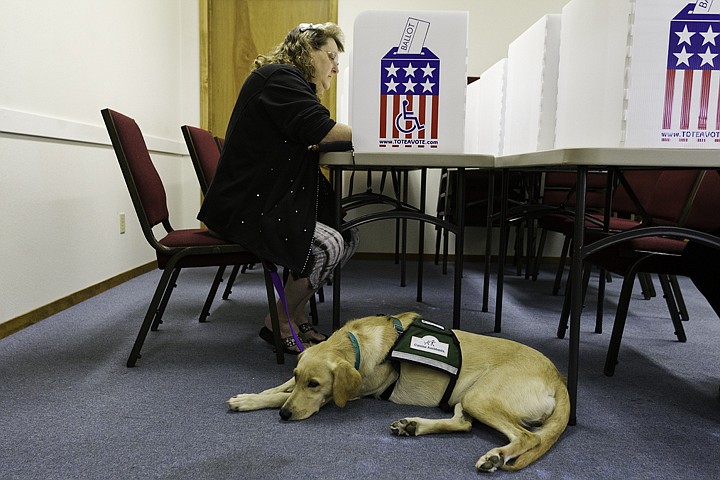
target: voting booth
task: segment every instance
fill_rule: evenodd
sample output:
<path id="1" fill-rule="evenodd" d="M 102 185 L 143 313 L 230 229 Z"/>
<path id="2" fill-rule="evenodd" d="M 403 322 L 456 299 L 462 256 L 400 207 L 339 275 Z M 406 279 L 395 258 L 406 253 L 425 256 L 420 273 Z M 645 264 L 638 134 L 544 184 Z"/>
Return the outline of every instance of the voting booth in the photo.
<path id="1" fill-rule="evenodd" d="M 386 151 L 416 153 L 428 152 L 462 153 L 464 149 L 467 61 L 468 13 L 435 11 L 366 11 L 355 18 L 350 90 L 350 123 L 353 129 L 353 144 L 356 152 L 379 152 Z"/>
<path id="2" fill-rule="evenodd" d="M 556 134 L 555 148 L 590 147 L 663 147 L 720 148 L 720 1 L 653 0 L 573 0 L 563 8 L 559 67 Z"/>
<path id="3" fill-rule="evenodd" d="M 507 69 L 507 59 L 502 59 L 486 70 L 477 80 L 467 86 L 465 153 L 478 154 L 486 154 L 496 156 L 501 155 L 503 151 L 506 73 Z"/>
<path id="4" fill-rule="evenodd" d="M 511 43 L 508 48 L 506 98 L 503 133 L 503 154 L 507 155 L 553 149 L 555 141 L 555 133 L 561 22 L 561 14 L 551 14 L 543 17 Z"/>

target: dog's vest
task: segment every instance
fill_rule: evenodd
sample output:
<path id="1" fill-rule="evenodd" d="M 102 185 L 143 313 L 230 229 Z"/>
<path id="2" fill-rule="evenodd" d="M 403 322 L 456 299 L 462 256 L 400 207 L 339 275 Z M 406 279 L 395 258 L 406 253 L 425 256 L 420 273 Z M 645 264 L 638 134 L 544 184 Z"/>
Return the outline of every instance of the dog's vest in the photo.
<path id="1" fill-rule="evenodd" d="M 391 316 L 399 336 L 388 355 L 388 360 L 392 361 L 396 370 L 400 371 L 400 362 L 409 362 L 442 371 L 450 375 L 450 380 L 439 405 L 444 411 L 453 411 L 448 403 L 453 391 L 462 363 L 462 357 L 459 343 L 453 331 L 442 326 L 421 318 L 417 319 L 404 331 L 399 321 Z M 380 397 L 387 400 L 391 395 L 395 385 L 394 382 Z"/>

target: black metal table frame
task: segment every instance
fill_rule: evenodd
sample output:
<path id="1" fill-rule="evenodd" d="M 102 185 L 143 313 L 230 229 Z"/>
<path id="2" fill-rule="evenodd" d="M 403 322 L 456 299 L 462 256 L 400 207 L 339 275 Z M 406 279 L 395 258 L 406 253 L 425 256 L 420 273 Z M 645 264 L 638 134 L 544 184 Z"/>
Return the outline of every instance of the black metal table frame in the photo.
<path id="1" fill-rule="evenodd" d="M 503 172 L 503 190 L 506 190 L 507 172 L 512 169 L 545 168 L 563 167 L 576 169 L 576 182 L 577 196 L 575 210 L 570 277 L 567 281 L 571 283 L 571 314 L 570 318 L 567 384 L 571 402 L 570 425 L 576 425 L 579 359 L 580 325 L 582 309 L 582 265 L 586 257 L 603 249 L 624 241 L 645 236 L 668 236 L 691 239 L 720 249 L 720 238 L 687 228 L 675 227 L 650 227 L 624 232 L 584 245 L 584 221 L 586 210 L 587 176 L 589 170 L 602 170 L 644 168 L 697 168 L 720 169 L 720 159 L 713 150 L 685 149 L 596 148 L 579 148 L 539 152 L 498 158 L 496 168 Z M 502 300 L 502 286 L 496 296 L 496 323 L 501 316 Z M 501 209 L 501 229 L 506 229 L 507 202 L 503 202 Z M 504 259 L 501 252 L 498 269 L 498 286 L 502 285 Z"/>
<path id="2" fill-rule="evenodd" d="M 396 168 L 390 165 L 385 166 L 365 165 L 346 165 L 332 164 L 327 166 L 333 170 L 335 197 L 338 207 L 336 214 L 336 224 L 341 225 L 342 231 L 371 222 L 389 219 L 414 220 L 418 221 L 420 230 L 418 273 L 417 300 L 422 301 L 422 270 L 424 250 L 423 233 L 425 223 L 429 223 L 448 230 L 455 234 L 455 262 L 453 312 L 453 328 L 460 328 L 460 322 L 462 277 L 463 266 L 464 230 L 465 168 L 457 168 L 458 175 L 458 212 L 456 224 L 442 220 L 425 212 L 427 171 L 428 167 L 420 166 L 416 167 L 421 171 L 421 197 L 420 206 L 415 208 L 401 202 L 397 203 L 393 209 L 365 214 L 342 224 L 342 212 L 343 172 L 356 170 L 372 171 L 379 171 Z M 333 331 L 338 329 L 340 325 L 340 302 L 341 268 L 337 267 L 334 272 L 333 279 Z"/>

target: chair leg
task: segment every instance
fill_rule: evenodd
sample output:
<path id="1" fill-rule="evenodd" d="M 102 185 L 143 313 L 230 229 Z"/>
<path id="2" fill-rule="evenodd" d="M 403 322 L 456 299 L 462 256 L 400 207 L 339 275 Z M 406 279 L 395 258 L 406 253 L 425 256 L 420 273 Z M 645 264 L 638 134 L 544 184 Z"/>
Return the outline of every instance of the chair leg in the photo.
<path id="1" fill-rule="evenodd" d="M 675 334 L 679 342 L 686 342 L 687 339 L 679 312 L 677 307 L 668 275 L 660 274 L 658 275 L 663 293 L 675 330 Z"/>
<path id="2" fill-rule="evenodd" d="M 447 229 L 443 229 L 443 248 L 442 267 L 442 271 L 443 275 L 447 274 L 448 261 L 449 251 L 449 233 Z"/>
<path id="3" fill-rule="evenodd" d="M 438 226 L 435 226 L 436 234 L 435 247 L 434 264 L 439 265 L 440 254 L 440 250 L 442 235 L 442 228 Z M 437 219 L 443 220 L 439 215 Z"/>
<path id="4" fill-rule="evenodd" d="M 539 267 L 542 260 L 542 255 L 544 254 L 545 242 L 546 244 L 547 231 L 546 229 L 542 229 L 538 243 L 537 251 L 535 257 L 533 264 L 532 280 L 536 281 L 539 274 Z"/>
<path id="5" fill-rule="evenodd" d="M 166 304 L 173 287 L 171 285 L 175 280 L 179 274 L 180 269 L 171 268 L 165 269 L 157 286 L 150 304 L 129 356 L 126 364 L 128 368 L 134 367 L 138 358 L 140 358 L 140 352 L 145 339 L 150 328 L 156 321 L 159 321 L 158 312 L 158 308 L 163 300 Z"/>
<path id="6" fill-rule="evenodd" d="M 310 313 L 311 317 L 312 325 L 318 325 L 318 314 L 316 300 L 315 295 L 313 295 L 310 299 L 309 303 L 310 305 Z"/>
<path id="7" fill-rule="evenodd" d="M 163 320 L 161 320 L 170 297 L 173 290 L 177 285 L 176 282 L 180 272 L 181 268 L 176 268 L 172 270 L 172 275 L 165 288 L 162 299 L 157 307 L 157 310 L 155 311 L 151 327 L 152 331 L 156 331 Z"/>
<path id="8" fill-rule="evenodd" d="M 613 376 L 618 360 L 619 351 L 630 302 L 632 294 L 633 286 L 636 274 L 635 270 L 631 268 L 624 278 L 615 319 L 603 373 L 607 376 Z"/>
<path id="9" fill-rule="evenodd" d="M 651 278 L 649 274 L 643 273 L 639 273 L 637 276 L 640 284 L 643 296 L 645 300 L 649 300 L 657 295 Z"/>
<path id="10" fill-rule="evenodd" d="M 669 278 L 672 289 L 673 294 L 678 308 L 681 320 L 685 321 L 689 321 L 689 316 L 685 302 L 676 275 L 670 275 Z"/>
<path id="11" fill-rule="evenodd" d="M 199 321 L 200 323 L 204 323 L 210 314 L 210 308 L 218 289 L 222 279 L 226 266 L 224 265 L 218 268 L 209 292 L 200 314 Z"/>
<path id="12" fill-rule="evenodd" d="M 604 301 L 606 285 L 606 270 L 601 269 L 599 275 L 598 291 L 596 313 L 595 333 L 601 334 L 603 329 L 604 305 Z"/>
<path id="13" fill-rule="evenodd" d="M 232 291 L 233 286 L 239 271 L 240 271 L 241 267 L 243 268 L 243 274 L 246 267 L 247 266 L 235 265 L 232 270 L 222 297 L 223 300 L 227 300 Z"/>
<path id="14" fill-rule="evenodd" d="M 566 282 L 565 297 L 563 303 L 563 307 L 557 333 L 557 338 L 564 339 L 568 327 L 571 310 L 571 282 Z M 592 268 L 589 264 L 584 264 L 583 268 L 582 285 L 583 309 L 584 307 L 584 300 L 586 295 Z"/>
<path id="15" fill-rule="evenodd" d="M 559 292 L 565 267 L 566 261 L 568 256 L 569 248 L 571 244 L 571 239 L 569 236 L 565 236 L 563 244 L 553 287 L 552 294 L 556 296 Z"/>
<path id="16" fill-rule="evenodd" d="M 514 262 L 516 269 L 516 276 L 522 276 L 522 256 L 523 248 L 525 241 L 525 231 L 522 227 L 522 222 L 518 221 L 515 231 L 516 235 L 514 245 Z"/>
<path id="17" fill-rule="evenodd" d="M 526 228 L 527 230 L 526 257 L 526 266 L 525 279 L 531 279 L 534 275 L 535 254 L 536 226 L 536 222 L 532 219 L 528 219 Z"/>

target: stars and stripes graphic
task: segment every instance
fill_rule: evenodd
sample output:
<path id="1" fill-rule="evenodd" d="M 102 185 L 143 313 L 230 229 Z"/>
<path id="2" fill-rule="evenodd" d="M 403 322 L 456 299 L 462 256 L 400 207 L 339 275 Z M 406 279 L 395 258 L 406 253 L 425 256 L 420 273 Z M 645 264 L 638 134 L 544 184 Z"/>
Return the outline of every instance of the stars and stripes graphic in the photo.
<path id="1" fill-rule="evenodd" d="M 662 126 L 663 130 L 720 130 L 720 14 L 694 13 L 695 3 L 687 5 L 670 23 L 670 28 L 665 89 L 664 108 Z M 668 137 L 663 137 L 663 141 L 668 141 Z M 685 137 L 679 141 L 688 141 Z M 705 138 L 698 138 L 699 142 Z"/>
<path id="2" fill-rule="evenodd" d="M 423 48 L 422 53 L 413 55 L 397 54 L 397 48 L 393 48 L 381 61 L 380 102 L 379 134 L 380 146 L 405 147 L 437 147 L 438 129 L 440 60 L 426 48 Z"/>

